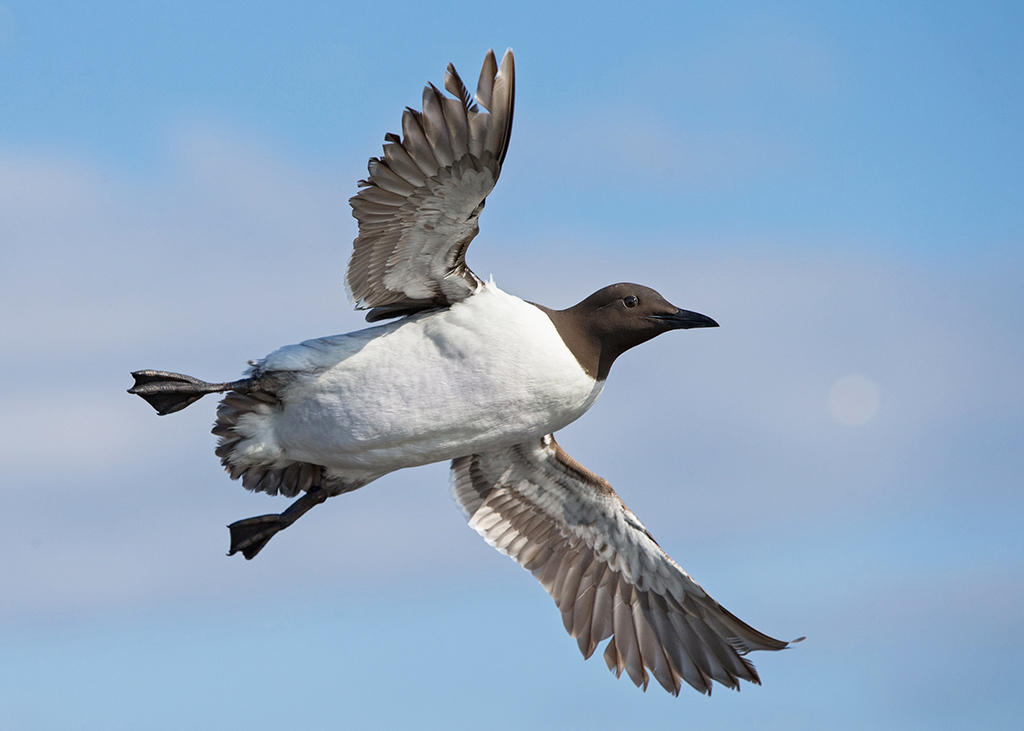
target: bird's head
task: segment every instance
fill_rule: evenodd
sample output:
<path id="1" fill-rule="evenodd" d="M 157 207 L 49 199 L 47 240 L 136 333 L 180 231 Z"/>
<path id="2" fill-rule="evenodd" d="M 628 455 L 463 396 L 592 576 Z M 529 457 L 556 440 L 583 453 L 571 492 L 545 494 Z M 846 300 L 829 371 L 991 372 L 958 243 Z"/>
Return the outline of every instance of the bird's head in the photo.
<path id="1" fill-rule="evenodd" d="M 613 361 L 625 351 L 670 330 L 710 327 L 717 327 L 718 323 L 705 315 L 682 309 L 670 303 L 656 291 L 646 286 L 630 283 L 617 283 L 600 289 L 577 304 L 565 310 L 548 312 L 557 329 L 586 371 L 596 378 L 605 379 Z"/>

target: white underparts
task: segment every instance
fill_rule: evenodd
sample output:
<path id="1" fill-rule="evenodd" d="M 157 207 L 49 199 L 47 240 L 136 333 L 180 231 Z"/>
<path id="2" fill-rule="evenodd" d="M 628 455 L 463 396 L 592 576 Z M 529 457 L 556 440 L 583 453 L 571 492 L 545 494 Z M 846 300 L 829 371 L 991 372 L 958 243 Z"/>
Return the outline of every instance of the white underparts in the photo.
<path id="1" fill-rule="evenodd" d="M 245 436 L 229 459 L 234 463 L 272 464 L 299 461 L 322 465 L 334 473 L 366 478 L 404 467 L 443 460 L 520 442 L 558 430 L 582 415 L 593 404 L 603 385 L 586 374 L 563 342 L 547 315 L 536 307 L 498 289 L 492 282 L 450 308 L 347 334 L 312 340 L 277 350 L 256 366 L 261 373 L 289 372 L 285 387 L 277 394 L 282 404 L 241 416 L 237 430 Z"/>

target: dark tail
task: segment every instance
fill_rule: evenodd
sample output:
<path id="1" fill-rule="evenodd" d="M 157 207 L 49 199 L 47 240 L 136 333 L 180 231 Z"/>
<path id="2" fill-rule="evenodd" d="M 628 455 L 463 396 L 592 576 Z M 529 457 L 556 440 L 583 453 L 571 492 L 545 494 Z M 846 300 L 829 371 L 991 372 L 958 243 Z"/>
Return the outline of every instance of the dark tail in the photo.
<path id="1" fill-rule="evenodd" d="M 207 394 L 232 390 L 246 392 L 251 383 L 251 379 L 244 379 L 233 382 L 215 384 L 206 382 L 187 375 L 153 370 L 142 370 L 131 373 L 136 382 L 127 392 L 144 398 L 160 415 L 166 415 L 183 409 Z"/>

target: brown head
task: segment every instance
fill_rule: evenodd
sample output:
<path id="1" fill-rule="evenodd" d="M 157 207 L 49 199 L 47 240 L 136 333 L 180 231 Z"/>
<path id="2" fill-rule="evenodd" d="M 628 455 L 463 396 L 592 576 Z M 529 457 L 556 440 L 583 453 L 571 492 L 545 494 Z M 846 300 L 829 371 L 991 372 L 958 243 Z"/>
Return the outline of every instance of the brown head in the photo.
<path id="1" fill-rule="evenodd" d="M 625 351 L 670 330 L 704 327 L 717 327 L 718 323 L 706 316 L 679 308 L 671 304 L 653 289 L 633 283 L 619 283 L 604 287 L 572 307 L 562 310 L 553 310 L 541 307 L 549 316 L 561 336 L 585 371 L 596 379 L 604 381 L 614 360 Z"/>

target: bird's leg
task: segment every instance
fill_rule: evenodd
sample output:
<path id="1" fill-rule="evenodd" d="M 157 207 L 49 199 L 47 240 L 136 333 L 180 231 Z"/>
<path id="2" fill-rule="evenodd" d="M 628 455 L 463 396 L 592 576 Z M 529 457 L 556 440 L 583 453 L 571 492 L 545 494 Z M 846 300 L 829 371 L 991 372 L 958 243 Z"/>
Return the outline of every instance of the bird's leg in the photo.
<path id="1" fill-rule="evenodd" d="M 268 514 L 237 521 L 229 525 L 231 541 L 228 556 L 240 551 L 246 559 L 252 559 L 275 534 L 289 526 L 309 510 L 327 499 L 329 495 L 321 486 L 312 488 L 304 495 L 291 504 L 285 511 L 279 514 Z"/>

